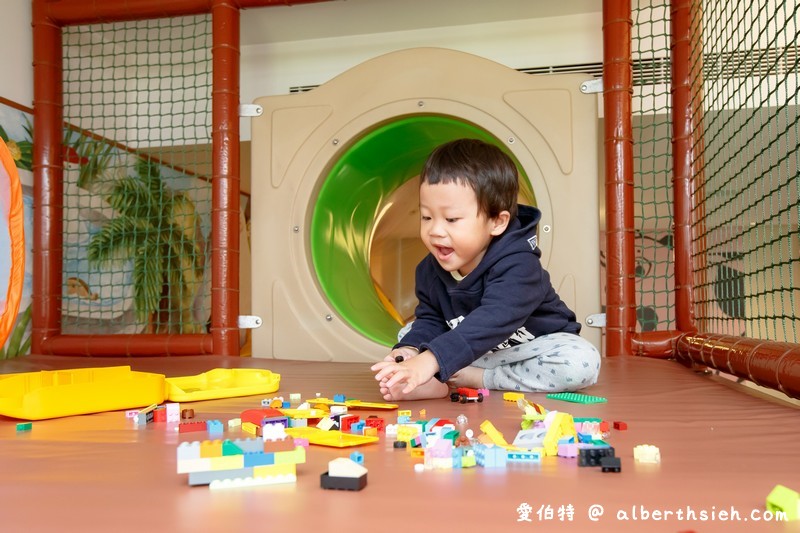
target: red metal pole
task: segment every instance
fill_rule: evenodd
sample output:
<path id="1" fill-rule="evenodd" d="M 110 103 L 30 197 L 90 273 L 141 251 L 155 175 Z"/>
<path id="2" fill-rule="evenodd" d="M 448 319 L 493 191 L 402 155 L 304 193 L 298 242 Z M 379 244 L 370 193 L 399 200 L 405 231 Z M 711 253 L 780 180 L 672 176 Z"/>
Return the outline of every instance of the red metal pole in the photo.
<path id="1" fill-rule="evenodd" d="M 604 139 L 606 168 L 605 173 L 606 237 L 606 355 L 630 355 L 632 351 L 632 336 L 634 332 L 636 319 L 635 302 L 635 262 L 633 196 L 633 145 L 631 105 L 632 95 L 631 30 L 632 26 L 630 1 L 603 0 L 604 69 L 603 74 L 604 114 L 605 118 Z"/>
<path id="2" fill-rule="evenodd" d="M 32 310 L 32 353 L 40 353 L 43 339 L 60 333 L 61 317 L 61 269 L 63 252 L 62 248 L 63 162 L 61 145 L 63 132 L 62 79 L 62 47 L 60 26 L 45 14 L 47 3 L 35 0 L 32 13 L 33 42 L 34 96 L 33 158 L 34 196 L 33 275 Z"/>
<path id="3" fill-rule="evenodd" d="M 215 353 L 221 355 L 239 355 L 238 315 L 239 311 L 239 211 L 240 207 L 239 144 L 239 10 L 231 0 L 214 0 L 212 10 L 213 41 L 212 46 L 213 77 L 212 86 L 212 145 L 213 151 L 212 172 L 212 288 L 211 292 L 212 312 L 211 331 Z"/>
<path id="4" fill-rule="evenodd" d="M 56 335 L 45 339 L 40 350 L 34 353 L 52 355 L 103 357 L 144 356 L 199 355 L 218 354 L 213 348 L 212 336 L 203 334 L 120 334 L 118 335 Z"/>
<path id="5" fill-rule="evenodd" d="M 791 397 L 800 399 L 800 344 L 760 340 L 727 335 L 703 334 L 686 334 L 678 341 L 677 354 L 680 359 L 718 369 L 722 371 L 751 381 L 756 384 L 778 390 Z"/>
<path id="6" fill-rule="evenodd" d="M 209 13 L 217 0 L 133 0 L 100 2 L 96 0 L 33 0 L 51 21 L 59 26 L 160 18 Z M 331 0 L 232 0 L 228 2 L 237 9 L 286 5 L 317 3 Z"/>
<path id="7" fill-rule="evenodd" d="M 693 61 L 691 26 L 692 0 L 673 0 L 671 7 L 672 108 L 673 139 L 672 143 L 673 161 L 674 245 L 674 278 L 676 325 L 678 330 L 684 332 L 696 331 L 694 316 L 692 251 L 692 187 L 694 156 L 694 141 L 698 133 L 695 129 L 692 70 Z"/>

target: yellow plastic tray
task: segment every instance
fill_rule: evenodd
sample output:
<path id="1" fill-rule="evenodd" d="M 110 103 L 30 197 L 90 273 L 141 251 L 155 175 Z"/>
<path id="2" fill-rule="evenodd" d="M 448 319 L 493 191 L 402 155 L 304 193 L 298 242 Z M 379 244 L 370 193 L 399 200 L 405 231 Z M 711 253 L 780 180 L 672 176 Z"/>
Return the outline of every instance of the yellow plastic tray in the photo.
<path id="1" fill-rule="evenodd" d="M 187 402 L 273 393 L 279 389 L 280 375 L 264 369 L 225 369 L 219 368 L 198 375 L 172 378 L 167 378 L 167 396 L 170 401 L 177 402 Z"/>
<path id="2" fill-rule="evenodd" d="M 35 420 L 135 408 L 163 402 L 165 398 L 165 376 L 158 374 L 131 371 L 129 366 L 77 369 L 11 374 L 0 380 L 0 414 L 20 419 Z"/>
<path id="3" fill-rule="evenodd" d="M 336 430 L 332 430 L 328 431 L 313 427 L 295 427 L 285 429 L 286 434 L 296 438 L 303 438 L 308 440 L 310 444 L 341 448 L 373 443 L 378 441 L 380 437 L 346 433 Z"/>

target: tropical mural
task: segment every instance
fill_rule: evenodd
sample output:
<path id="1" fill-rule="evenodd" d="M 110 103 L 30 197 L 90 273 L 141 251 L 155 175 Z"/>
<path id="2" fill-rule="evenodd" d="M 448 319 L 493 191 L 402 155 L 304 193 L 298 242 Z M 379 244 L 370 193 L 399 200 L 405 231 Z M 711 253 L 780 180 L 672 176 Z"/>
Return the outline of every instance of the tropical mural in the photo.
<path id="1" fill-rule="evenodd" d="M 204 333 L 210 318 L 210 279 L 209 256 L 211 188 L 207 180 L 167 165 L 116 143 L 79 130 L 66 128 L 64 132 L 64 168 L 62 334 L 167 333 Z M 26 261 L 25 286 L 16 327 L 0 353 L 0 359 L 27 353 L 30 348 L 30 306 L 32 286 L 33 185 L 32 170 L 32 116 L 31 111 L 0 98 L 0 136 L 8 145 L 20 174 L 25 209 Z"/>

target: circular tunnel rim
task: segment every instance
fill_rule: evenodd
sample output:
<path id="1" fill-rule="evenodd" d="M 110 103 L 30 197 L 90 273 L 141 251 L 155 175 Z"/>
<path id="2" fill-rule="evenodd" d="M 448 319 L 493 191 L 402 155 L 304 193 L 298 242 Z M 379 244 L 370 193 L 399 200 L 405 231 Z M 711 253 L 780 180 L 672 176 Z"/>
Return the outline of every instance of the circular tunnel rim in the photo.
<path id="1" fill-rule="evenodd" d="M 404 116 L 383 122 L 363 131 L 331 161 L 330 170 L 323 174 L 322 184 L 315 198 L 310 198 L 314 205 L 309 234 L 313 273 L 323 296 L 344 322 L 357 332 L 373 341 L 386 346 L 395 345 L 397 332 L 401 326 L 381 300 L 370 272 L 370 242 L 376 219 L 386 200 L 398 187 L 417 176 L 429 154 L 437 145 L 459 138 L 476 138 L 500 147 L 516 162 L 520 175 L 521 193 L 526 200 L 535 203 L 530 180 L 513 152 L 496 136 L 482 127 L 458 117 L 430 114 Z"/>

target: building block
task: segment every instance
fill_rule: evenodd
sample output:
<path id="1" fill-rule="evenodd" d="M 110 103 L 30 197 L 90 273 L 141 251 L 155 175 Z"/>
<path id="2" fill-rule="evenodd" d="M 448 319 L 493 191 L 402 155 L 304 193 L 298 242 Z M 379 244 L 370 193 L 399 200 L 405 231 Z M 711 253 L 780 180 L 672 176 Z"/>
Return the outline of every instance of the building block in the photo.
<path id="1" fill-rule="evenodd" d="M 601 465 L 601 459 L 604 457 L 615 457 L 615 451 L 613 447 L 596 447 L 588 445 L 592 447 L 579 447 L 578 464 L 580 466 L 587 466 L 592 467 Z"/>
<path id="2" fill-rule="evenodd" d="M 362 453 L 357 451 L 355 451 L 350 454 L 350 459 L 357 464 L 362 465 L 363 465 L 364 461 L 364 457 Z"/>
<path id="3" fill-rule="evenodd" d="M 602 469 L 602 472 L 621 472 L 621 459 L 617 457 L 609 456 L 605 456 L 600 459 L 600 465 Z"/>
<path id="4" fill-rule="evenodd" d="M 325 489 L 358 491 L 363 489 L 367 483 L 367 469 L 353 460 L 348 458 L 340 457 L 329 462 L 329 470 L 321 475 L 321 487 Z"/>
<path id="5" fill-rule="evenodd" d="M 480 444 L 473 447 L 477 464 L 486 468 L 505 468 L 507 461 L 507 450 L 503 447 L 491 444 Z"/>
<path id="6" fill-rule="evenodd" d="M 359 491 L 365 488 L 367 484 L 367 474 L 356 478 L 346 477 L 331 477 L 328 472 L 326 472 L 321 475 L 321 488 L 328 490 L 336 490 Z"/>
<path id="7" fill-rule="evenodd" d="M 235 418 L 228 420 L 227 424 L 230 431 L 238 427 L 242 427 L 241 426 L 242 423 L 240 418 Z"/>
<path id="8" fill-rule="evenodd" d="M 660 450 L 656 446 L 648 445 L 638 445 L 633 448 L 633 453 L 635 461 L 643 463 L 660 463 L 661 459 L 660 454 Z"/>
<path id="9" fill-rule="evenodd" d="M 244 452 L 237 444 L 227 439 L 222 442 L 221 450 L 222 456 L 233 455 L 242 455 Z"/>
<path id="10" fill-rule="evenodd" d="M 509 450 L 507 453 L 507 461 L 510 462 L 535 463 L 540 463 L 544 452 L 540 449 L 538 450 Z"/>
<path id="11" fill-rule="evenodd" d="M 346 400 L 346 396 L 343 394 L 335 394 L 333 398 L 333 401 L 337 403 L 345 403 Z"/>
<path id="12" fill-rule="evenodd" d="M 558 444 L 558 450 L 557 455 L 560 457 L 570 458 L 574 458 L 578 456 L 578 449 L 577 444 L 573 443 L 569 443 L 567 444 Z"/>
<path id="13" fill-rule="evenodd" d="M 145 425 L 154 421 L 155 414 L 153 410 L 151 410 L 144 412 L 139 412 L 134 419 L 136 425 Z"/>
<path id="14" fill-rule="evenodd" d="M 186 442 L 180 443 L 177 449 L 177 458 L 178 462 L 188 460 L 200 459 L 200 441 L 195 441 L 193 442 Z"/>
<path id="15" fill-rule="evenodd" d="M 550 393 L 545 396 L 549 399 L 552 399 L 574 403 L 585 404 L 604 403 L 608 402 L 606 398 L 579 393 L 569 392 L 564 392 L 560 393 Z"/>
<path id="16" fill-rule="evenodd" d="M 31 431 L 32 429 L 32 424 L 31 422 L 27 422 L 25 423 L 17 423 L 16 426 L 16 432 L 24 432 Z"/>
<path id="17" fill-rule="evenodd" d="M 542 443 L 546 456 L 556 456 L 558 451 L 558 443 L 565 437 L 572 436 L 577 442 L 578 436 L 575 430 L 574 423 L 572 416 L 566 413 L 551 411 L 547 416 L 545 423 L 550 422 L 546 433 Z"/>
<path id="18" fill-rule="evenodd" d="M 221 421 L 217 420 L 210 420 L 206 422 L 207 426 L 207 430 L 210 435 L 220 435 L 224 433 L 224 427 Z"/>
<path id="19" fill-rule="evenodd" d="M 251 422 L 247 422 L 243 421 L 241 425 L 241 430 L 252 435 L 256 435 L 260 436 L 261 432 L 261 427 Z"/>
<path id="20" fill-rule="evenodd" d="M 367 444 L 378 442 L 379 438 L 375 437 L 345 433 L 335 430 L 325 431 L 315 428 L 307 427 L 309 428 L 290 428 L 286 430 L 287 434 L 293 437 L 306 438 L 310 444 L 342 448 Z"/>
<path id="21" fill-rule="evenodd" d="M 165 406 L 167 418 L 166 423 L 179 423 L 181 418 L 180 412 L 180 404 L 173 402 L 167 402 Z"/>
<path id="22" fill-rule="evenodd" d="M 616 430 L 620 430 L 620 431 L 629 429 L 628 428 L 627 423 L 620 421 L 614 421 L 613 424 L 613 428 Z"/>
<path id="23" fill-rule="evenodd" d="M 782 485 L 776 485 L 768 495 L 766 501 L 766 510 L 775 513 L 780 512 L 785 513 L 785 521 L 794 521 L 800 519 L 800 493 Z"/>
<path id="24" fill-rule="evenodd" d="M 167 414 L 165 406 L 158 406 L 154 411 L 153 421 L 157 423 L 167 423 Z"/>
<path id="25" fill-rule="evenodd" d="M 507 442 L 503 436 L 501 432 L 499 432 L 489 420 L 485 420 L 480 426 L 481 431 L 490 439 L 491 443 L 501 447 L 505 447 L 509 446 Z"/>
<path id="26" fill-rule="evenodd" d="M 504 392 L 503 396 L 503 400 L 505 401 L 516 402 L 521 399 L 524 399 L 524 395 L 523 393 L 513 392 Z"/>
<path id="27" fill-rule="evenodd" d="M 339 420 L 340 430 L 344 432 L 350 432 L 353 424 L 359 421 L 359 416 L 349 414 L 341 416 Z"/>
<path id="28" fill-rule="evenodd" d="M 184 422 L 179 424 L 178 429 L 179 433 L 206 431 L 206 421 L 197 421 L 195 422 Z"/>
<path id="29" fill-rule="evenodd" d="M 218 457 L 222 456 L 222 440 L 207 440 L 200 443 L 200 457 L 203 458 Z"/>
<path id="30" fill-rule="evenodd" d="M 190 419 L 194 418 L 195 414 L 193 409 L 184 409 L 182 410 L 181 411 L 181 419 Z"/>
<path id="31" fill-rule="evenodd" d="M 379 431 L 384 431 L 386 426 L 385 419 L 371 415 L 365 421 L 365 426 L 371 428 L 375 428 Z"/>

